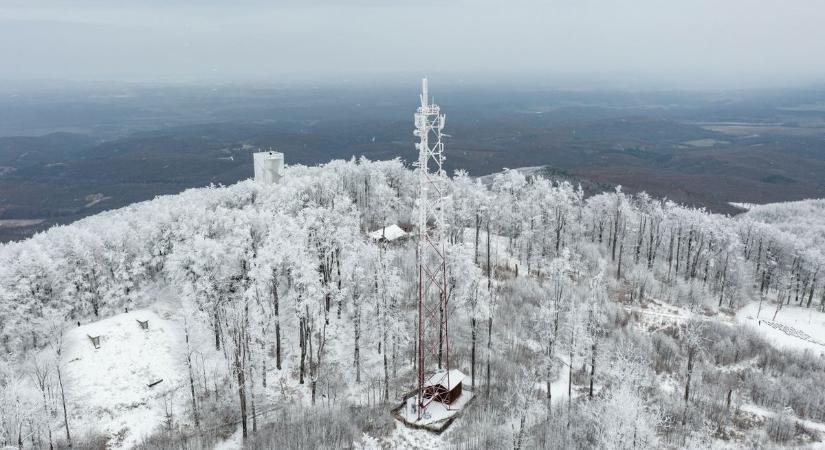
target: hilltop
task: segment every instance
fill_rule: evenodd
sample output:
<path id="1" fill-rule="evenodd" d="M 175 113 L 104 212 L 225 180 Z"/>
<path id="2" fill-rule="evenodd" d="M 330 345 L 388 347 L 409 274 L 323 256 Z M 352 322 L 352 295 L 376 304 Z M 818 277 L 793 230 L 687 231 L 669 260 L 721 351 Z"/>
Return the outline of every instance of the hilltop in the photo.
<path id="1" fill-rule="evenodd" d="M 731 217 L 615 188 L 591 193 L 549 173 L 506 170 L 484 184 L 461 171 L 447 181 L 448 280 L 450 295 L 450 365 L 467 375 L 463 385 L 477 396 L 446 433 L 436 435 L 402 426 L 388 413 L 415 384 L 413 361 L 417 290 L 415 232 L 388 242 L 374 231 L 409 229 L 415 210 L 417 176 L 400 162 L 361 159 L 287 168 L 279 184 L 267 186 L 249 180 L 167 195 L 52 228 L 29 239 L 0 246 L 0 394 L 0 444 L 40 448 L 73 444 L 81 448 L 221 448 L 411 447 L 524 448 L 813 448 L 825 441 L 825 357 L 819 325 L 825 322 L 825 277 L 821 272 L 823 249 L 817 234 L 784 225 L 801 210 L 808 214 L 822 209 L 790 203 Z"/>

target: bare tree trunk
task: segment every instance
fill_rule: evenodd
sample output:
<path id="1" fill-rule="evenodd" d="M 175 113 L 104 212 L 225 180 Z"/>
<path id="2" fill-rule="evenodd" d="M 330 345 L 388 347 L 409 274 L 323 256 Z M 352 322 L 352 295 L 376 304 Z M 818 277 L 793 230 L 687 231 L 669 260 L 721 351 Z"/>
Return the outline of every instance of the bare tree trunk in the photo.
<path id="1" fill-rule="evenodd" d="M 622 241 L 620 245 L 618 260 L 616 277 L 617 279 L 621 279 L 622 266 L 622 259 L 624 243 L 622 239 Z"/>
<path id="2" fill-rule="evenodd" d="M 689 347 L 688 352 L 688 356 L 687 369 L 685 389 L 684 396 L 685 410 L 682 421 L 682 425 L 686 425 L 686 417 L 689 401 L 690 385 L 693 368 L 693 361 L 695 350 Z"/>
<path id="3" fill-rule="evenodd" d="M 642 222 L 641 222 L 634 251 L 634 264 L 638 264 L 640 255 L 642 248 L 647 218 L 643 214 L 642 218 Z"/>
<path id="4" fill-rule="evenodd" d="M 479 235 L 481 223 L 481 215 L 477 211 L 475 218 L 475 229 L 474 262 L 476 264 L 478 264 L 479 252 Z"/>
<path id="5" fill-rule="evenodd" d="M 240 405 L 240 409 L 242 428 L 242 434 L 244 439 L 248 438 L 247 411 L 247 407 L 245 387 L 245 379 L 244 372 L 241 367 L 236 367 L 236 372 L 238 387 L 238 392 Z M 240 364 L 238 361 L 236 364 Z"/>
<path id="6" fill-rule="evenodd" d="M 492 323 L 492 319 L 491 315 L 488 319 L 488 336 L 486 362 L 486 381 L 485 385 L 486 393 L 489 397 L 490 389 L 490 355 L 492 351 L 491 346 Z"/>
<path id="7" fill-rule="evenodd" d="M 61 393 L 61 398 L 63 413 L 65 432 L 66 430 L 66 436 L 68 447 L 72 448 L 72 443 L 68 421 L 64 386 L 62 380 L 62 373 L 60 367 L 59 356 L 58 352 L 58 358 L 56 370 L 57 372 L 59 385 Z"/>
<path id="8" fill-rule="evenodd" d="M 806 308 L 810 308 L 813 299 L 814 291 L 816 284 L 816 278 L 818 274 L 819 270 L 819 268 L 818 267 L 812 278 L 811 286 L 809 292 L 808 300 L 807 301 Z"/>
<path id="9" fill-rule="evenodd" d="M 692 226 L 688 234 L 688 239 L 686 249 L 685 264 L 684 279 L 686 280 L 689 278 L 691 266 L 691 252 L 693 240 L 694 232 Z"/>
<path id="10" fill-rule="evenodd" d="M 616 247 L 618 235 L 618 230 L 620 218 L 620 212 L 618 203 L 619 199 L 617 197 L 617 206 L 613 226 L 613 234 L 611 255 L 611 259 L 615 262 L 616 252 Z"/>
<path id="11" fill-rule="evenodd" d="M 314 406 L 316 402 L 317 380 L 313 349 L 312 336 L 312 332 L 308 324 L 305 329 L 305 341 L 308 348 L 307 352 L 309 357 L 309 374 L 310 380 L 311 400 L 311 404 Z M 326 319 L 323 326 L 326 326 Z"/>
<path id="12" fill-rule="evenodd" d="M 522 445 L 526 417 L 524 413 L 522 413 L 519 423 L 519 429 L 516 440 L 514 444 L 514 450 L 520 450 Z"/>
<path id="13" fill-rule="evenodd" d="M 261 349 L 260 349 L 262 357 L 262 365 L 261 370 L 262 382 L 262 386 L 266 391 L 267 383 L 267 361 L 268 357 L 266 344 L 262 340 L 261 345 Z"/>
<path id="14" fill-rule="evenodd" d="M 243 439 L 246 440 L 248 436 L 247 400 L 246 383 L 246 375 L 247 361 L 249 357 L 248 346 L 248 305 L 244 310 L 242 320 L 236 320 L 233 327 L 231 335 L 233 344 L 233 355 L 234 369 L 237 379 L 237 391 L 239 399 Z"/>
<path id="15" fill-rule="evenodd" d="M 569 353 L 568 376 L 568 417 L 569 417 L 572 400 L 572 372 L 573 358 L 572 343 L 571 345 L 571 350 Z"/>
<path id="16" fill-rule="evenodd" d="M 256 414 L 255 395 L 254 364 L 250 369 L 250 396 L 252 419 L 252 427 L 253 433 L 257 432 L 257 419 Z"/>
<path id="17" fill-rule="evenodd" d="M 273 301 L 273 310 L 275 318 L 275 334 L 276 356 L 276 366 L 277 370 L 281 370 L 282 366 L 281 343 L 281 335 L 280 306 L 278 288 L 278 283 L 275 271 L 273 268 L 271 288 L 270 288 Z"/>
<path id="18" fill-rule="evenodd" d="M 326 339 L 326 322 L 324 322 L 323 328 L 320 333 L 317 333 L 318 341 L 317 349 L 313 351 L 312 342 L 312 334 L 310 329 L 307 334 L 307 338 L 309 342 L 310 350 L 309 354 L 310 364 L 311 396 L 313 407 L 316 402 L 317 383 L 319 376 Z"/>
<path id="19" fill-rule="evenodd" d="M 591 346 L 591 368 L 589 390 L 589 398 L 592 399 L 593 397 L 593 392 L 595 372 L 596 360 L 597 345 L 595 339 Z"/>
<path id="20" fill-rule="evenodd" d="M 383 353 L 383 358 L 384 380 L 384 401 L 387 402 L 389 401 L 389 375 L 388 358 L 387 353 L 385 350 Z"/>
<path id="21" fill-rule="evenodd" d="M 299 329 L 300 357 L 299 384 L 304 384 L 305 365 L 306 349 L 305 318 L 302 317 L 300 320 Z"/>
<path id="22" fill-rule="evenodd" d="M 194 383 L 194 377 L 191 357 L 191 353 L 188 324 L 185 322 L 184 326 L 185 336 L 185 340 L 187 348 L 186 359 L 187 357 L 187 366 L 189 375 L 191 400 L 193 419 L 196 428 L 200 428 L 199 417 L 196 401 L 196 397 Z"/>
<path id="23" fill-rule="evenodd" d="M 682 236 L 682 230 L 680 225 L 678 232 L 676 251 L 675 260 L 674 277 L 678 277 L 681 258 Z"/>
<path id="24" fill-rule="evenodd" d="M 548 411 L 550 411 L 552 406 L 552 389 L 551 391 L 553 374 L 552 370 L 553 366 L 552 362 L 554 353 L 554 338 L 550 338 L 548 345 L 548 360 L 546 369 L 547 371 L 546 387 L 547 389 L 547 397 Z"/>
<path id="25" fill-rule="evenodd" d="M 395 335 L 393 335 L 392 342 L 392 366 L 393 378 L 397 378 L 397 348 L 396 339 Z"/>
<path id="26" fill-rule="evenodd" d="M 356 305 L 355 319 L 354 346 L 354 362 L 356 374 L 356 383 L 361 383 L 360 348 L 360 305 Z"/>
<path id="27" fill-rule="evenodd" d="M 672 229 L 671 230 L 668 251 L 668 281 L 672 280 L 671 279 L 672 262 L 673 256 L 674 233 Z"/>
<path id="28" fill-rule="evenodd" d="M 216 350 L 220 350 L 220 325 L 219 312 L 216 307 L 214 314 L 214 328 L 215 346 Z"/>
<path id="29" fill-rule="evenodd" d="M 721 280 L 720 292 L 719 301 L 719 307 L 721 307 L 723 300 L 724 296 L 725 286 L 727 276 L 727 272 L 729 253 L 727 253 L 725 259 Z"/>
<path id="30" fill-rule="evenodd" d="M 486 360 L 486 373 L 485 392 L 488 397 L 490 393 L 490 362 L 492 326 L 492 312 L 488 317 L 488 336 Z M 488 285 L 488 291 L 491 291 L 491 255 L 490 250 L 491 244 L 490 223 L 490 219 L 488 216 L 486 224 L 487 237 L 486 242 L 487 251 L 486 258 L 486 269 Z"/>
<path id="31" fill-rule="evenodd" d="M 475 386 L 476 374 L 476 345 L 477 337 L 476 322 L 476 318 L 472 316 L 471 321 L 471 390 L 474 390 Z"/>
<path id="32" fill-rule="evenodd" d="M 46 427 L 48 431 L 49 447 L 50 450 L 54 450 L 52 432 L 51 427 L 52 426 L 48 423 L 47 422 Z M 46 415 L 46 417 L 49 417 L 49 412 L 47 404 L 46 394 L 44 389 L 44 391 L 42 391 L 43 396 L 44 408 L 44 412 Z"/>

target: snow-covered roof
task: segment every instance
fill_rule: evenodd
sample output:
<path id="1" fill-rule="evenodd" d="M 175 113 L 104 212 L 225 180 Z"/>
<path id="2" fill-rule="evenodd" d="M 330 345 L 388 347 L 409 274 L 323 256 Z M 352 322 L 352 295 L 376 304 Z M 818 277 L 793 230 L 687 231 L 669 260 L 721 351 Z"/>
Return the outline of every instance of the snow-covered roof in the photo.
<path id="1" fill-rule="evenodd" d="M 425 383 L 425 387 L 439 385 L 444 387 L 448 390 L 451 390 L 461 383 L 465 377 L 464 373 L 457 369 L 453 369 L 448 372 L 445 371 L 437 372 L 428 379 Z"/>
<path id="2" fill-rule="evenodd" d="M 396 224 L 393 224 L 388 226 L 374 231 L 369 233 L 370 238 L 377 240 L 384 239 L 388 241 L 393 241 L 400 238 L 404 237 L 408 234 Z"/>

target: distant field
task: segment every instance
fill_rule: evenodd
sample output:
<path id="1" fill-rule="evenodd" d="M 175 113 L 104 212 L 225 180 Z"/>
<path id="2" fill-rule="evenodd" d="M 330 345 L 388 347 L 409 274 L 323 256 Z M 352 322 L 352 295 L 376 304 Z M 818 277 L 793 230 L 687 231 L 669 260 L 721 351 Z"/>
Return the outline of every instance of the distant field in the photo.
<path id="1" fill-rule="evenodd" d="M 0 228 L 7 228 L 30 227 L 41 223 L 45 220 L 43 219 L 0 219 Z"/>
<path id="2" fill-rule="evenodd" d="M 693 147 L 712 147 L 718 144 L 726 144 L 730 142 L 726 141 L 712 139 L 697 139 L 693 140 L 684 142 L 684 144 Z"/>
<path id="3" fill-rule="evenodd" d="M 811 124 L 795 126 L 790 126 L 778 123 L 772 124 L 748 123 L 713 123 L 700 125 L 707 130 L 742 137 L 758 137 L 761 135 L 782 135 L 792 137 L 825 137 L 825 124 Z"/>

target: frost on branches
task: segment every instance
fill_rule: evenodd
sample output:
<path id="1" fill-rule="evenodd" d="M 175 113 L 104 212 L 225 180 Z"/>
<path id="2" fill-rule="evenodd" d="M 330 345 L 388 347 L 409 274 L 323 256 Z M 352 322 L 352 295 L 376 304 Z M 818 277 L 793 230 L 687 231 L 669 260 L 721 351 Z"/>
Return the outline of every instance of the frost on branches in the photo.
<path id="1" fill-rule="evenodd" d="M 741 217 L 720 216 L 645 195 L 628 195 L 620 189 L 586 197 L 580 187 L 507 169 L 488 186 L 460 171 L 448 181 L 446 221 L 451 368 L 461 369 L 476 397 L 446 435 L 436 437 L 395 425 L 388 411 L 414 388 L 417 283 L 415 239 L 375 239 L 375 230 L 410 230 L 418 179 L 400 160 L 334 161 L 319 167 L 290 166 L 278 186 L 263 186 L 250 182 L 192 190 L 100 214 L 0 248 L 0 445 L 29 448 L 106 445 L 113 447 L 162 448 L 185 442 L 196 448 L 225 444 L 234 436 L 255 448 L 341 447 L 622 448 L 677 448 L 686 446 L 795 447 L 822 441 L 825 426 L 825 340 L 814 325 L 825 324 L 825 261 L 819 228 L 792 226 L 801 210 L 825 222 L 818 204 L 758 207 Z M 101 349 L 92 348 L 84 330 L 100 332 Z M 131 321 L 141 314 L 154 320 L 145 331 Z M 155 352 L 163 357 L 94 360 Z"/>

